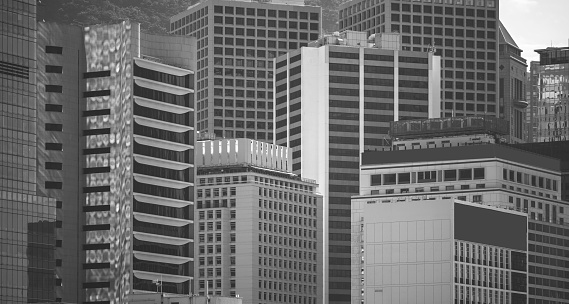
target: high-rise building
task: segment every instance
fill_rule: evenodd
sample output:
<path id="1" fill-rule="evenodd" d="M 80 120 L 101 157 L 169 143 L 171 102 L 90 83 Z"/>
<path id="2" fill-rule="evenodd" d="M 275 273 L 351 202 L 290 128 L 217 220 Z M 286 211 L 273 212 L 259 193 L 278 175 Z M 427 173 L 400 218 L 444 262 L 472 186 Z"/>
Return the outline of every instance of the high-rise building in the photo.
<path id="1" fill-rule="evenodd" d="M 61 301 L 75 303 L 122 303 L 131 292 L 156 290 L 156 282 L 168 293 L 188 294 L 193 273 L 193 160 L 194 156 L 193 97 L 195 58 L 195 38 L 159 36 L 141 33 L 139 24 L 126 21 L 116 25 L 100 25 L 83 28 L 53 23 L 39 23 L 38 44 L 38 161 L 38 190 L 57 199 L 56 246 L 57 291 Z"/>
<path id="2" fill-rule="evenodd" d="M 55 199 L 46 197 L 44 192 L 38 190 L 36 182 L 36 173 L 39 147 L 36 128 L 38 121 L 37 112 L 41 110 L 37 105 L 37 68 L 36 45 L 37 36 L 36 21 L 36 0 L 17 1 L 9 0 L 0 3 L 0 141 L 0 303 L 20 303 L 51 302 L 56 300 L 55 287 L 55 261 L 54 254 L 56 245 L 55 234 Z"/>
<path id="3" fill-rule="evenodd" d="M 195 294 L 208 294 L 222 296 L 241 296 L 244 303 L 327 303 L 322 300 L 323 251 L 323 213 L 322 196 L 315 192 L 316 188 L 314 181 L 302 178 L 292 173 L 290 148 L 248 139 L 224 139 L 211 141 L 198 141 L 196 145 L 197 157 L 196 210 L 196 270 Z"/>
<path id="4" fill-rule="evenodd" d="M 569 47 L 550 47 L 545 49 L 535 50 L 540 56 L 539 63 L 533 61 L 531 65 L 530 102 L 532 128 L 530 128 L 529 141 L 534 142 L 559 141 L 569 140 Z"/>
<path id="5" fill-rule="evenodd" d="M 394 304 L 429 303 L 527 303 L 527 239 L 528 225 L 527 216 L 522 212 L 493 207 L 452 199 L 427 199 L 417 196 L 411 200 L 383 201 L 378 197 L 366 195 L 365 197 L 354 197 L 352 201 L 352 245 L 354 254 L 352 258 L 352 303 L 390 303 Z"/>
<path id="6" fill-rule="evenodd" d="M 526 99 L 527 64 L 525 59 L 521 55 L 522 50 L 517 45 L 502 23 L 500 21 L 499 26 L 500 35 L 499 54 L 499 97 L 500 117 L 508 121 L 510 133 L 506 140 L 512 143 L 517 143 L 526 142 L 527 138 L 526 117 L 527 117 L 526 110 L 528 103 Z"/>
<path id="7" fill-rule="evenodd" d="M 330 217 L 325 224 L 326 272 L 323 279 L 329 292 L 324 294 L 326 303 L 346 303 L 350 301 L 350 236 L 349 232 L 350 214 L 350 196 L 358 194 L 360 153 L 366 150 L 380 149 L 389 145 L 389 121 L 418 118 L 439 117 L 440 58 L 429 52 L 402 51 L 399 47 L 398 35 L 378 35 L 368 44 L 367 34 L 350 31 L 334 36 L 325 37 L 315 43 L 313 47 L 305 47 L 276 58 L 275 83 L 276 143 L 290 148 L 292 153 L 292 168 L 294 173 L 315 180 L 324 198 L 325 213 Z"/>
<path id="8" fill-rule="evenodd" d="M 514 145 L 479 143 L 487 131 L 482 131 L 474 139 L 472 134 L 463 135 L 457 127 L 458 122 L 446 124 L 437 130 L 431 126 L 438 121 L 431 120 L 421 122 L 398 122 L 399 126 L 393 135 L 401 138 L 394 143 L 406 148 L 389 151 L 365 151 L 362 156 L 360 198 L 367 198 L 383 203 L 394 203 L 421 200 L 454 199 L 520 211 L 528 215 L 528 278 L 527 283 L 528 303 L 563 303 L 569 300 L 567 272 L 564 266 L 569 260 L 566 245 L 569 241 L 569 221 L 568 202 L 561 199 L 564 194 L 563 185 L 567 170 L 566 161 L 548 153 L 544 147 L 530 148 L 525 144 L 518 148 Z M 509 133 L 496 128 L 490 134 L 503 137 Z M 482 117 L 453 118 L 453 121 L 483 119 Z M 426 137 L 431 137 L 432 145 L 421 144 Z M 448 138 L 454 139 L 451 145 Z M 510 299 L 510 303 L 525 303 L 515 302 Z M 432 134 L 426 135 L 426 130 Z"/>
<path id="9" fill-rule="evenodd" d="M 436 54 L 441 56 L 442 77 L 441 90 L 441 116 L 488 115 L 498 116 L 500 111 L 497 94 L 499 87 L 498 77 L 499 71 L 499 0 L 422 0 L 412 2 L 397 0 L 376 1 L 360 0 L 352 0 L 341 5 L 339 11 L 339 30 L 365 31 L 369 34 L 400 32 L 403 50 L 424 51 L 430 48 L 436 48 Z"/>
<path id="10" fill-rule="evenodd" d="M 198 45 L 196 88 L 196 125 L 199 132 L 213 133 L 218 137 L 255 139 L 273 143 L 273 59 L 290 51 L 295 50 L 319 38 L 321 27 L 321 7 L 306 6 L 302 0 L 244 1 L 208 0 L 192 6 L 187 10 L 170 18 L 170 29 L 173 34 L 196 36 Z"/>

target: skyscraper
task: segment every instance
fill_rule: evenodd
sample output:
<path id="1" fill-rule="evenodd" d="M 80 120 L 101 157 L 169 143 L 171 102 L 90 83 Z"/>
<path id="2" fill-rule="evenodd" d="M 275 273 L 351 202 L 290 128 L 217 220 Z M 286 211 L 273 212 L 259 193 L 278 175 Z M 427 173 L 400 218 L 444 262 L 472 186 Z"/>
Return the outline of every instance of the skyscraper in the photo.
<path id="1" fill-rule="evenodd" d="M 535 51 L 540 54 L 540 61 L 531 64 L 531 82 L 530 95 L 531 123 L 533 127 L 530 130 L 530 140 L 534 142 L 557 141 L 564 141 L 569 139 L 569 47 L 551 47 Z"/>
<path id="2" fill-rule="evenodd" d="M 36 0 L 16 1 L 9 0 L 0 2 L 1 29 L 0 36 L 0 228 L 0 302 L 7 303 L 51 302 L 56 300 L 55 289 L 55 262 L 54 255 L 56 243 L 55 236 L 55 199 L 46 197 L 37 187 L 36 180 L 38 141 L 36 127 L 39 122 L 37 116 L 37 72 L 36 41 L 37 37 L 36 22 Z"/>
<path id="3" fill-rule="evenodd" d="M 499 37 L 499 0 L 428 0 L 408 2 L 397 0 L 376 1 L 362 0 L 354 0 L 340 5 L 339 18 L 339 31 L 348 30 L 365 31 L 369 34 L 399 32 L 404 50 L 424 51 L 432 47 L 436 48 L 436 54 L 441 56 L 442 77 L 441 90 L 441 116 L 487 115 L 498 116 L 501 112 L 497 98 L 499 65 L 498 55 Z"/>
<path id="4" fill-rule="evenodd" d="M 195 40 L 189 37 L 174 37 L 150 35 L 140 32 L 139 24 L 126 21 L 119 24 L 94 26 L 83 28 L 53 23 L 39 24 L 38 65 L 40 70 L 38 102 L 41 124 L 37 127 L 41 149 L 38 155 L 38 189 L 57 198 L 56 245 L 57 290 L 64 302 L 100 303 L 123 302 L 131 292 L 156 290 L 157 281 L 164 292 L 188 294 L 193 273 L 193 148 L 194 144 L 193 103 Z"/>
<path id="5" fill-rule="evenodd" d="M 218 137 L 255 139 L 273 143 L 273 59 L 290 51 L 306 45 L 311 41 L 318 39 L 321 29 L 321 7 L 305 6 L 303 0 L 285 1 L 281 0 L 269 1 L 240 1 L 208 0 L 190 7 L 189 9 L 170 18 L 171 33 L 196 37 L 198 45 L 196 88 L 196 101 L 197 131 L 213 133 Z"/>
<path id="6" fill-rule="evenodd" d="M 310 47 L 304 47 L 276 59 L 275 82 L 276 143 L 290 148 L 292 152 L 292 172 L 317 181 L 319 192 L 323 195 L 326 215 L 329 219 L 325 226 L 327 256 L 323 257 L 326 265 L 324 277 L 328 292 L 324 296 L 325 303 L 346 303 L 350 301 L 350 197 L 358 193 L 360 153 L 366 150 L 381 149 L 389 144 L 389 121 L 439 116 L 440 71 L 440 58 L 429 52 L 402 51 L 399 47 L 398 35 L 377 35 L 369 44 L 365 33 L 349 31 L 323 38 Z"/>
<path id="7" fill-rule="evenodd" d="M 197 142 L 196 149 L 200 153 L 196 158 L 197 173 L 196 222 L 196 285 L 195 293 L 228 296 L 240 295 L 245 303 L 325 303 L 322 298 L 323 250 L 323 213 L 322 196 L 317 193 L 314 181 L 301 178 L 292 173 L 290 148 L 247 139 L 224 139 Z"/>

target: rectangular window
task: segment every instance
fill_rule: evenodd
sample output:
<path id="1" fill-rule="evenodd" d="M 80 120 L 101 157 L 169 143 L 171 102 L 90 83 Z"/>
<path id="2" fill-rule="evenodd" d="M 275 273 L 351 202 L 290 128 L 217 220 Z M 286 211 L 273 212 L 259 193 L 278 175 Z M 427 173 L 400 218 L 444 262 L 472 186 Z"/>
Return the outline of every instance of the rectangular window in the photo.
<path id="1" fill-rule="evenodd" d="M 45 169 L 52 170 L 62 170 L 62 163 L 58 162 L 45 162 Z"/>
<path id="2" fill-rule="evenodd" d="M 383 185 L 392 185 L 396 184 L 397 180 L 396 179 L 396 174 L 384 174 L 383 177 Z"/>
<path id="3" fill-rule="evenodd" d="M 444 181 L 456 181 L 457 177 L 457 175 L 456 170 L 444 170 Z"/>
<path id="4" fill-rule="evenodd" d="M 49 54 L 62 54 L 63 49 L 62 47 L 54 46 L 46 46 L 45 48 L 45 52 Z"/>
<path id="5" fill-rule="evenodd" d="M 436 182 L 437 174 L 437 172 L 435 171 L 426 171 L 424 172 L 419 172 L 417 173 L 418 183 L 435 182 Z"/>
<path id="6" fill-rule="evenodd" d="M 62 93 L 62 86 L 60 85 L 45 85 L 45 92 L 49 92 Z"/>
<path id="7" fill-rule="evenodd" d="M 58 151 L 62 151 L 62 143 L 46 143 L 45 145 L 45 149 L 47 150 Z"/>
<path id="8" fill-rule="evenodd" d="M 377 174 L 379 175 L 371 175 L 371 186 L 380 185 L 381 185 L 381 174 Z"/>
<path id="9" fill-rule="evenodd" d="M 45 182 L 45 189 L 62 189 L 62 182 L 46 181 Z"/>
<path id="10" fill-rule="evenodd" d="M 45 130 L 48 131 L 62 131 L 62 124 L 49 123 L 45 123 Z"/>
<path id="11" fill-rule="evenodd" d="M 398 184 L 409 184 L 410 182 L 410 173 L 399 173 L 398 176 Z"/>
<path id="12" fill-rule="evenodd" d="M 111 71 L 109 70 L 104 70 L 106 71 L 101 71 L 87 72 L 83 74 L 83 78 L 85 79 L 94 78 L 104 77 L 111 76 Z"/>
<path id="13" fill-rule="evenodd" d="M 62 112 L 62 105 L 54 104 L 45 104 L 45 111 L 50 112 Z"/>
<path id="14" fill-rule="evenodd" d="M 472 180 L 472 169 L 459 169 L 459 180 Z"/>
<path id="15" fill-rule="evenodd" d="M 474 180 L 484 179 L 485 177 L 485 169 L 483 168 L 474 168 L 473 170 Z"/>
<path id="16" fill-rule="evenodd" d="M 46 65 L 45 68 L 45 72 L 48 73 L 56 73 L 61 74 L 62 72 L 62 66 Z"/>

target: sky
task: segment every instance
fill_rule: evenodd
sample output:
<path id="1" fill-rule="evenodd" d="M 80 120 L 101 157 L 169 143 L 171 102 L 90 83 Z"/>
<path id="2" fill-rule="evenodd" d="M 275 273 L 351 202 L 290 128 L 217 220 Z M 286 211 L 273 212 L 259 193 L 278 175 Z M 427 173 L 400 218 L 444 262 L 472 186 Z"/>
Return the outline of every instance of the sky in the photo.
<path id="1" fill-rule="evenodd" d="M 539 61 L 539 55 L 533 50 L 542 49 L 552 46 L 557 47 L 569 47 L 569 0 L 500 0 L 500 19 L 519 47 L 523 50 L 522 55 L 528 61 Z"/>

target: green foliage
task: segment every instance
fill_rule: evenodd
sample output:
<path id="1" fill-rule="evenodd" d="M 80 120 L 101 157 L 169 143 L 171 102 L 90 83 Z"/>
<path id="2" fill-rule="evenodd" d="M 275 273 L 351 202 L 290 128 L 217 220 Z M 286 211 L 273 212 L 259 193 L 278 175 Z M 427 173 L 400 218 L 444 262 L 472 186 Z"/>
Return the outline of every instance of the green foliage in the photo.
<path id="1" fill-rule="evenodd" d="M 141 28 L 144 32 L 156 34 L 164 34 L 169 32 L 169 17 L 187 9 L 190 5 L 195 4 L 199 0 L 39 0 L 38 5 L 38 20 L 51 21 L 84 26 L 98 24 L 112 24 L 128 19 L 132 21 L 141 23 Z M 338 6 L 348 0 L 305 0 L 307 5 L 322 6 L 322 28 L 327 34 L 338 30 Z"/>
<path id="2" fill-rule="evenodd" d="M 169 18 L 174 15 L 184 10 L 196 0 L 83 0 L 42 0 L 38 5 L 38 20 L 52 21 L 70 24 L 75 24 L 83 26 L 97 24 L 110 24 L 119 22 L 128 19 L 132 21 L 141 23 L 141 28 L 144 32 L 156 34 L 164 34 L 168 32 L 169 26 Z"/>

